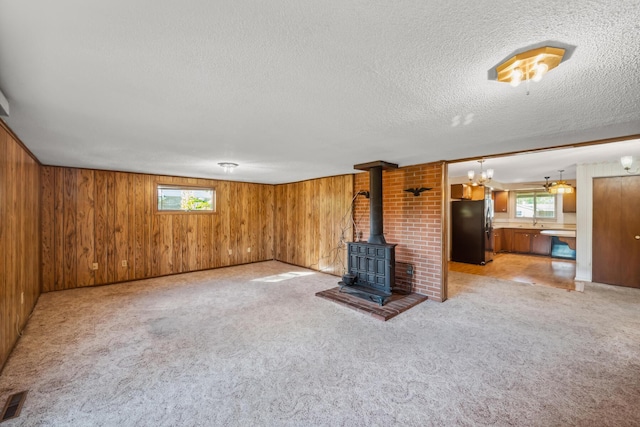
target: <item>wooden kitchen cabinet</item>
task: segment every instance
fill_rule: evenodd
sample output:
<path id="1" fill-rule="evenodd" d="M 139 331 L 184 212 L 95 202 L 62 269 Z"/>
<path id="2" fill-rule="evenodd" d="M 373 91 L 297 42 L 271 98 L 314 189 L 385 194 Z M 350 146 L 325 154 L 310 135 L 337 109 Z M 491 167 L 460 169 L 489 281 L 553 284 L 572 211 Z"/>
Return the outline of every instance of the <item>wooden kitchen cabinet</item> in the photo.
<path id="1" fill-rule="evenodd" d="M 484 200 L 485 198 L 485 194 L 486 188 L 483 186 L 472 186 L 472 191 L 471 200 Z"/>
<path id="2" fill-rule="evenodd" d="M 552 236 L 541 234 L 539 229 L 501 228 L 499 231 L 501 235 L 501 251 L 506 252 L 510 252 L 526 254 L 532 254 L 550 256 L 552 247 Z M 572 239 L 575 243 L 575 238 L 561 238 L 564 239 Z"/>
<path id="3" fill-rule="evenodd" d="M 573 193 L 565 194 L 563 194 L 563 213 L 575 213 L 576 211 L 576 193 L 577 189 L 575 187 Z"/>
<path id="4" fill-rule="evenodd" d="M 452 184 L 450 194 L 452 199 L 477 200 L 484 200 L 485 196 L 485 186 L 474 186 L 467 184 Z"/>
<path id="5" fill-rule="evenodd" d="M 499 212 L 504 213 L 508 212 L 508 208 L 509 192 L 507 191 L 493 191 L 494 205 L 494 212 L 497 213 Z"/>
<path id="6" fill-rule="evenodd" d="M 507 228 L 502 228 L 504 229 L 500 229 L 501 235 L 502 251 L 505 252 L 511 252 L 513 251 L 512 247 L 513 235 L 513 229 Z"/>
<path id="7" fill-rule="evenodd" d="M 531 236 L 531 253 L 541 255 L 549 256 L 551 252 L 551 243 L 552 241 L 551 236 L 545 235 L 538 233 L 532 233 Z"/>
<path id="8" fill-rule="evenodd" d="M 521 253 L 531 253 L 531 233 L 527 231 L 514 231 L 513 233 L 512 248 L 512 252 Z"/>
<path id="9" fill-rule="evenodd" d="M 464 184 L 451 184 L 451 199 L 471 199 L 471 186 Z"/>
<path id="10" fill-rule="evenodd" d="M 500 229 L 494 229 L 493 232 L 493 249 L 494 253 L 498 253 L 503 251 L 502 246 L 502 230 Z"/>

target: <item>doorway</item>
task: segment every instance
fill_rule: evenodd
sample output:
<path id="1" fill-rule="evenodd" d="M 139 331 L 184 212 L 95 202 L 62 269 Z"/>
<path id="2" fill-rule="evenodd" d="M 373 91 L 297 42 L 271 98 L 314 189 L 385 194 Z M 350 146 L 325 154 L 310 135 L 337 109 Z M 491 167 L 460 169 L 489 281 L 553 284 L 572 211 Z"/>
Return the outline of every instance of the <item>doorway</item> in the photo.
<path id="1" fill-rule="evenodd" d="M 606 268 L 617 264 L 606 261 L 611 253 L 605 243 L 592 243 L 592 182 L 594 177 L 609 177 L 625 175 L 620 163 L 621 155 L 640 158 L 640 141 L 636 136 L 621 140 L 603 141 L 568 147 L 558 147 L 545 150 L 518 154 L 513 153 L 451 162 L 447 164 L 447 191 L 453 186 L 478 185 L 470 176 L 481 176 L 482 169 L 493 169 L 492 179 L 482 183 L 493 188 L 495 215 L 493 222 L 494 230 L 501 239 L 496 239 L 493 248 L 497 253 L 493 262 L 483 266 L 449 264 L 450 271 L 464 271 L 513 280 L 522 279 L 528 283 L 542 283 L 550 281 L 561 288 L 571 287 L 566 282 L 565 273 L 571 271 L 578 286 L 590 281 L 613 282 L 620 279 L 603 279 L 596 274 L 592 279 L 592 264 L 596 268 L 599 259 Z M 560 177 L 574 187 L 573 199 L 569 200 L 565 195 L 556 199 L 559 204 L 554 220 L 519 219 L 517 213 L 518 204 L 516 198 L 518 192 L 541 192 Z M 537 257 L 528 255 L 546 253 L 548 236 L 532 238 L 534 230 L 542 235 L 542 228 L 573 232 L 573 238 L 557 238 L 566 243 L 576 257 L 576 261 L 553 258 Z M 524 232 L 526 251 L 518 244 L 514 246 L 513 233 L 499 232 L 500 228 Z M 626 270 L 631 278 L 640 278 L 640 272 L 625 265 L 609 269 L 618 274 L 623 274 Z M 450 259 L 451 233 L 450 211 L 446 217 L 448 232 L 445 259 Z M 625 183 L 625 194 L 639 194 L 638 189 Z M 639 244 L 626 249 L 636 259 L 640 259 L 640 255 L 636 250 Z M 524 265 L 529 260 L 548 264 L 542 271 L 540 266 Z M 631 202 L 631 197 L 624 197 L 616 206 Z M 578 186 L 577 166 L 581 164 L 581 180 Z M 633 242 L 640 242 L 635 236 L 640 234 L 640 227 L 636 227 Z M 640 209 L 634 205 L 630 214 L 640 213 Z M 630 256 L 616 256 L 618 260 L 628 260 Z M 597 254 L 598 248 L 602 249 L 607 256 Z M 445 198 L 448 207 L 452 200 L 451 196 Z M 607 202 L 595 202 L 598 206 L 610 204 Z M 581 199 L 581 210 L 576 204 Z M 527 258 L 522 257 L 521 253 L 527 253 Z M 616 213 L 623 214 L 621 208 Z M 640 286 L 636 280 L 633 285 Z M 605 218 L 611 214 L 602 214 Z"/>

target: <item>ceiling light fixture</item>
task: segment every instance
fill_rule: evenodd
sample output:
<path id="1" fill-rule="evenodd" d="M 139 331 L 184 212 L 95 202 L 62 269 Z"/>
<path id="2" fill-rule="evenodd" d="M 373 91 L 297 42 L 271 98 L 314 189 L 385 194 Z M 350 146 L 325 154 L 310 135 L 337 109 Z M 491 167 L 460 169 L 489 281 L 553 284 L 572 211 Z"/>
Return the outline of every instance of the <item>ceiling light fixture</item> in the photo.
<path id="1" fill-rule="evenodd" d="M 217 164 L 223 168 L 225 173 L 232 173 L 235 168 L 239 166 L 238 165 L 237 163 L 227 162 L 221 162 Z"/>
<path id="2" fill-rule="evenodd" d="M 640 172 L 640 167 L 636 167 L 632 172 L 631 168 L 633 164 L 633 157 L 631 156 L 622 156 L 620 160 L 622 166 L 626 173 L 631 174 L 636 174 Z"/>
<path id="3" fill-rule="evenodd" d="M 559 170 L 560 175 L 560 179 L 556 182 L 551 184 L 548 183 L 548 177 L 544 177 L 547 181 L 546 187 L 548 192 L 552 194 L 569 194 L 574 192 L 574 188 L 571 185 L 567 184 L 565 180 L 562 180 L 562 174 L 565 170 Z"/>
<path id="4" fill-rule="evenodd" d="M 477 161 L 480 163 L 481 170 L 480 168 L 480 173 L 475 182 L 474 181 L 475 173 L 473 170 L 469 170 L 467 174 L 470 183 L 475 186 L 482 185 L 491 181 L 493 177 L 494 171 L 493 169 L 487 169 L 485 172 L 483 169 L 483 164 L 486 160 L 482 159 Z"/>
<path id="5" fill-rule="evenodd" d="M 523 81 L 527 81 L 532 80 L 536 82 L 540 81 L 546 73 L 556 67 L 561 63 L 565 53 L 565 49 L 547 46 L 526 51 L 515 55 L 496 66 L 497 81 L 510 83 L 512 87 L 516 87 Z"/>

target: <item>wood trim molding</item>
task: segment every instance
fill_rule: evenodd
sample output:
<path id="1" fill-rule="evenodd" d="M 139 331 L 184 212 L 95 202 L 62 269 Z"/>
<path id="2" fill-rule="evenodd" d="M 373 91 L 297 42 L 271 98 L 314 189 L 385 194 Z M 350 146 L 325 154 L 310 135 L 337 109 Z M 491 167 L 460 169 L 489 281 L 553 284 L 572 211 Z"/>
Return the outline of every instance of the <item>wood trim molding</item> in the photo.
<path id="1" fill-rule="evenodd" d="M 441 278 L 441 302 L 447 301 L 448 296 L 448 267 L 449 241 L 449 214 L 448 191 L 449 186 L 448 171 L 448 162 L 442 162 L 441 193 L 441 239 L 442 243 L 441 248 Z"/>
<path id="2" fill-rule="evenodd" d="M 0 127 L 2 127 L 26 153 L 40 166 L 42 166 L 42 163 L 40 161 L 21 140 L 6 123 L 3 119 L 0 119 Z"/>
<path id="3" fill-rule="evenodd" d="M 447 161 L 447 163 L 457 163 L 483 159 L 498 158 L 516 155 L 527 154 L 532 154 L 538 152 L 584 147 L 587 146 L 604 144 L 624 141 L 636 139 L 640 139 L 640 134 L 633 134 L 631 135 L 590 141 L 563 145 L 559 145 L 535 149 L 505 152 L 493 154 L 456 159 Z"/>

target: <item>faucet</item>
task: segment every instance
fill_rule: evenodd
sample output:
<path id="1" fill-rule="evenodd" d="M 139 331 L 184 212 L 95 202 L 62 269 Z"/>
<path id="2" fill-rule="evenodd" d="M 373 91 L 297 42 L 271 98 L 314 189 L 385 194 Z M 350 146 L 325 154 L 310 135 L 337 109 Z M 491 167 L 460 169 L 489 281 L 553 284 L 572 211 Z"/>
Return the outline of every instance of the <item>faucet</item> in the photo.
<path id="1" fill-rule="evenodd" d="M 534 228 L 537 223 L 537 218 L 535 217 L 533 217 L 533 224 Z"/>

